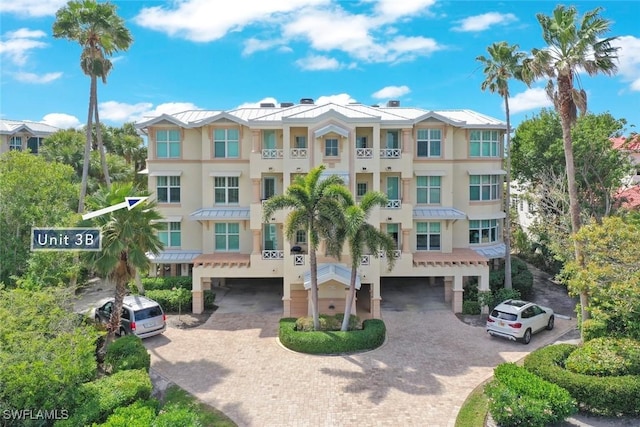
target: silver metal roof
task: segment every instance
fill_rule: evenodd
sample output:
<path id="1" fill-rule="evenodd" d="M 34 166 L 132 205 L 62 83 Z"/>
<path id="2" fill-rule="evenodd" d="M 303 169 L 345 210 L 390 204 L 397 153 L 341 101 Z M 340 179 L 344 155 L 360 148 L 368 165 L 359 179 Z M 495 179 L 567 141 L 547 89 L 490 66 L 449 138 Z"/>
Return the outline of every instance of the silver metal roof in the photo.
<path id="1" fill-rule="evenodd" d="M 503 258 L 506 253 L 506 246 L 504 243 L 501 243 L 489 246 L 477 247 L 470 248 L 479 254 L 485 257 L 490 259 L 497 258 Z"/>
<path id="2" fill-rule="evenodd" d="M 189 215 L 190 219 L 195 220 L 218 219 L 242 219 L 246 220 L 250 219 L 250 208 L 246 207 L 238 207 L 234 208 L 202 208 L 195 211 Z"/>
<path id="3" fill-rule="evenodd" d="M 413 209 L 413 217 L 416 219 L 439 219 L 450 220 L 465 219 L 466 217 L 465 213 L 461 211 L 454 208 L 433 207 L 433 208 L 419 207 Z"/>
<path id="4" fill-rule="evenodd" d="M 351 268 L 338 263 L 330 263 L 326 264 L 318 264 L 317 279 L 318 286 L 331 280 L 337 281 L 341 283 L 346 287 L 350 286 L 351 274 Z M 310 289 L 311 285 L 311 276 L 310 271 L 306 271 L 303 278 L 305 289 Z M 356 284 L 355 282 L 356 289 L 360 289 L 361 285 L 360 275 L 357 272 L 356 277 Z"/>
<path id="5" fill-rule="evenodd" d="M 203 252 L 199 251 L 178 250 L 165 250 L 167 251 L 162 251 L 157 255 L 147 254 L 148 259 L 153 263 L 188 263 L 192 261 Z"/>
<path id="6" fill-rule="evenodd" d="M 0 119 L 0 134 L 13 135 L 22 132 L 40 137 L 45 137 L 62 129 L 41 122 L 23 121 Z"/>

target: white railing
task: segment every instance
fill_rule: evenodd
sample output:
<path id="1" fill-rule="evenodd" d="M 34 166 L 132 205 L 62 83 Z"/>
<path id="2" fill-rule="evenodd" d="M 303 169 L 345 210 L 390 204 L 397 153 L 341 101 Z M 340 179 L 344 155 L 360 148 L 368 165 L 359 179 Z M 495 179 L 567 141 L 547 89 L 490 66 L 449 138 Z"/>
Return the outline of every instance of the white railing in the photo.
<path id="1" fill-rule="evenodd" d="M 307 157 L 307 152 L 308 152 L 307 148 L 294 148 L 290 149 L 290 156 L 291 158 L 295 158 L 306 159 Z"/>
<path id="2" fill-rule="evenodd" d="M 275 260 L 284 259 L 284 251 L 280 250 L 263 250 L 262 253 L 262 259 L 267 260 Z"/>
<path id="3" fill-rule="evenodd" d="M 359 264 L 367 266 L 370 265 L 370 255 L 362 255 L 361 258 L 361 263 Z"/>
<path id="4" fill-rule="evenodd" d="M 371 148 L 357 148 L 356 151 L 356 158 L 364 159 L 368 159 L 373 158 L 373 149 Z"/>
<path id="5" fill-rule="evenodd" d="M 262 152 L 262 158 L 265 159 L 279 159 L 283 158 L 283 150 L 281 149 L 263 149 Z"/>
<path id="6" fill-rule="evenodd" d="M 388 200 L 386 207 L 387 208 L 397 209 L 401 208 L 401 205 L 402 203 L 400 199 L 390 199 L 392 200 Z"/>
<path id="7" fill-rule="evenodd" d="M 401 256 L 401 250 L 394 250 L 393 252 L 393 256 L 395 259 L 399 259 Z M 381 258 L 385 258 L 385 251 L 379 251 L 379 257 Z"/>
<path id="8" fill-rule="evenodd" d="M 303 255 L 294 255 L 294 265 L 297 266 L 305 265 L 305 256 Z"/>
<path id="9" fill-rule="evenodd" d="M 392 149 L 386 148 L 388 149 L 381 149 L 380 152 L 380 157 L 383 158 L 400 158 L 401 156 L 401 150 L 399 149 Z"/>

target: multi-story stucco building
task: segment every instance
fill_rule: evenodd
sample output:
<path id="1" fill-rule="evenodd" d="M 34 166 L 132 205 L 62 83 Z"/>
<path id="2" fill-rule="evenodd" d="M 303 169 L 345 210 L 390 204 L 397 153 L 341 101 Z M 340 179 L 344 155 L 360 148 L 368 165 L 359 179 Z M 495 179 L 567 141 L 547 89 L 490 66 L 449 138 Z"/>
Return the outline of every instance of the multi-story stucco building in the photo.
<path id="1" fill-rule="evenodd" d="M 11 150 L 28 151 L 37 154 L 44 139 L 50 135 L 60 130 L 53 126 L 38 122 L 9 120 L 5 119 L 0 119 L 0 154 Z"/>
<path id="2" fill-rule="evenodd" d="M 262 201 L 284 192 L 295 176 L 323 163 L 327 174 L 339 174 L 356 197 L 375 190 L 387 194 L 389 205 L 374 211 L 369 221 L 392 235 L 397 244 L 395 268 L 388 272 L 386 262 L 373 254 L 362 257 L 358 271 L 359 298 L 366 298 L 367 316 L 380 316 L 381 289 L 390 278 L 417 277 L 444 283 L 444 297 L 456 312 L 461 312 L 464 277 L 478 276 L 480 290 L 489 290 L 489 260 L 504 257 L 503 230 L 503 138 L 505 123 L 470 110 L 429 111 L 403 107 L 391 100 L 386 107 L 361 105 L 315 105 L 311 99 L 302 99 L 299 103 L 263 104 L 258 108 L 244 108 L 228 111 L 190 111 L 156 117 L 136 124 L 148 135 L 149 152 L 148 169 L 149 190 L 153 193 L 166 220 L 160 237 L 167 247 L 152 261 L 174 274 L 193 275 L 193 311 L 203 311 L 203 290 L 230 278 L 282 280 L 283 312 L 285 316 L 307 315 L 309 307 L 309 262 L 304 231 L 297 233 L 294 241 L 285 241 L 283 227 L 287 212 L 278 212 L 265 224 L 262 219 Z M 319 303 L 321 313 L 335 313 L 343 311 L 351 264 L 347 248 L 341 260 L 319 256 Z"/>

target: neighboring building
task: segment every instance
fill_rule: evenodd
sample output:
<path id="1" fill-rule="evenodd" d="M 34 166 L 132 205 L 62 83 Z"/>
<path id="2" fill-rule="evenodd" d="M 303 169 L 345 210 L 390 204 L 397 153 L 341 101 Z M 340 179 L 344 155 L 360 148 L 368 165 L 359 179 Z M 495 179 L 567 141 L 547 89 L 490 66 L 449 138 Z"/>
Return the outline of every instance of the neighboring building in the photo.
<path id="1" fill-rule="evenodd" d="M 445 287 L 445 298 L 456 312 L 461 312 L 464 277 L 478 277 L 480 290 L 489 290 L 489 260 L 504 257 L 503 230 L 503 138 L 506 126 L 502 121 L 468 110 L 429 111 L 402 107 L 394 100 L 385 107 L 359 105 L 315 105 L 311 99 L 302 99 L 300 103 L 262 104 L 260 108 L 244 108 L 228 111 L 190 111 L 156 117 L 136 124 L 148 135 L 148 182 L 164 218 L 164 229 L 159 233 L 166 250 L 151 260 L 172 274 L 193 275 L 193 312 L 203 312 L 203 291 L 230 278 L 256 279 L 271 278 L 282 280 L 283 315 L 300 316 L 309 313 L 309 265 L 305 232 L 298 232 L 292 242 L 283 238 L 283 224 L 288 212 L 277 212 L 268 224 L 262 222 L 262 201 L 284 192 L 296 176 L 324 163 L 327 174 L 340 175 L 357 198 L 369 191 L 381 191 L 390 198 L 387 207 L 373 211 L 369 221 L 392 235 L 397 244 L 395 268 L 389 272 L 383 259 L 365 254 L 358 269 L 359 311 L 366 310 L 365 316 L 380 317 L 381 287 L 388 286 L 388 278 L 418 277 L 431 282 L 440 277 Z M 351 265 L 347 250 L 340 261 L 322 256 L 320 247 L 318 276 L 320 313 L 342 313 Z"/>
<path id="2" fill-rule="evenodd" d="M 628 153 L 633 169 L 632 173 L 628 178 L 626 184 L 631 186 L 640 184 L 640 134 L 635 134 L 628 138 L 623 137 L 610 138 L 614 148 L 624 152 Z"/>
<path id="3" fill-rule="evenodd" d="M 8 120 L 4 119 L 0 119 L 0 154 L 11 150 L 28 151 L 34 153 L 38 153 L 43 140 L 50 135 L 60 130 L 59 128 L 38 122 Z"/>

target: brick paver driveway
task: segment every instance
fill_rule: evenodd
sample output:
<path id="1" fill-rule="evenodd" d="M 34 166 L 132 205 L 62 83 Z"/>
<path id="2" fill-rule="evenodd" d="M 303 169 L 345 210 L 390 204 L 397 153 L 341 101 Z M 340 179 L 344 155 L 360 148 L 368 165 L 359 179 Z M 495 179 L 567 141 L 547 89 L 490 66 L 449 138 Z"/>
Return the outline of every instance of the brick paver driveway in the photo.
<path id="1" fill-rule="evenodd" d="M 556 329 L 535 335 L 529 346 L 488 337 L 483 328 L 466 325 L 447 309 L 421 312 L 383 312 L 389 339 L 383 347 L 365 354 L 338 356 L 315 356 L 293 353 L 280 346 L 277 341 L 278 313 L 214 314 L 205 325 L 191 330 L 168 329 L 164 335 L 144 340 L 152 356 L 152 369 L 231 417 L 240 426 L 432 426 L 453 426 L 458 410 L 472 389 L 491 376 L 493 368 L 504 361 L 516 361 L 534 349 L 551 342 L 576 325 L 574 320 L 556 319 Z"/>

